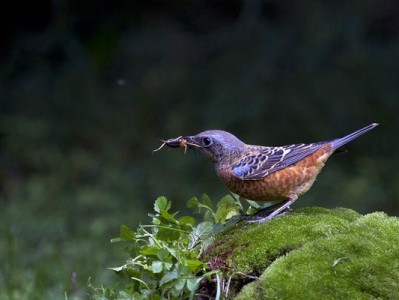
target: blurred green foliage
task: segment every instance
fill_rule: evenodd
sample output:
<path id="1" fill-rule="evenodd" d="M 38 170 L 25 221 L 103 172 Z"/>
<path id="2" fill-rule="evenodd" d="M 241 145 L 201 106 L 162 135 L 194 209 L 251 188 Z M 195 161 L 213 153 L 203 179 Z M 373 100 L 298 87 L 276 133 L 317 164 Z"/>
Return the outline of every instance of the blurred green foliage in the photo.
<path id="1" fill-rule="evenodd" d="M 1 30 L 0 59 L 0 281 L 1 298 L 62 299 L 65 289 L 71 297 L 85 297 L 87 278 L 113 281 L 103 270 L 118 260 L 118 252 L 107 241 L 116 234 L 120 224 L 135 225 L 142 221 L 157 196 L 166 195 L 173 201 L 207 193 L 213 198 L 219 198 L 227 192 L 213 173 L 211 164 L 190 153 L 185 157 L 181 151 L 163 151 L 152 155 L 151 151 L 159 146 L 158 139 L 196 133 L 205 129 L 218 128 L 231 131 L 250 144 L 276 145 L 313 141 L 338 137 L 371 122 L 380 122 L 381 126 L 347 146 L 349 153 L 332 158 L 312 190 L 300 199 L 295 206 L 316 204 L 326 207 L 344 206 L 363 212 L 382 210 L 395 215 L 399 210 L 398 142 L 399 57 L 399 6 L 397 1 L 355 1 L 312 3 L 250 0 L 246 1 L 199 2 L 123 1 L 113 4 L 102 2 L 91 5 L 74 1 L 22 4 L 2 19 L 8 30 Z"/>

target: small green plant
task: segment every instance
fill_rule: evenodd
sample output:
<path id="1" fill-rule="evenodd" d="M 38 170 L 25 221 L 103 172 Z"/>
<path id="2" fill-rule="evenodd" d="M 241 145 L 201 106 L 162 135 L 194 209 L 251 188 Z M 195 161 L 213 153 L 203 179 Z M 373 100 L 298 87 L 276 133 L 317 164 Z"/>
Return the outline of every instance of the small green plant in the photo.
<path id="1" fill-rule="evenodd" d="M 242 212 L 242 207 L 238 200 L 228 194 L 219 201 L 216 212 L 212 207 L 212 203 L 208 196 L 204 195 L 201 200 L 192 197 L 186 205 L 191 208 L 203 218 L 198 224 L 192 216 L 177 217 L 177 213 L 170 213 L 171 203 L 166 197 L 160 197 L 155 201 L 154 208 L 155 213 L 150 215 L 152 221 L 150 225 L 140 225 L 135 232 L 126 225 L 121 225 L 119 237 L 112 240 L 112 242 L 124 242 L 129 245 L 125 248 L 131 258 L 123 265 L 111 269 L 123 278 L 126 284 L 112 288 L 94 287 L 89 283 L 95 292 L 93 299 L 192 299 L 199 295 L 196 294 L 201 283 L 211 280 L 216 281 L 215 294 L 216 299 L 221 298 L 220 270 L 210 270 L 207 263 L 200 260 L 200 256 L 208 244 L 212 242 L 214 233 L 221 231 L 227 224 L 223 225 L 227 219 Z M 228 224 L 235 224 L 234 220 Z"/>

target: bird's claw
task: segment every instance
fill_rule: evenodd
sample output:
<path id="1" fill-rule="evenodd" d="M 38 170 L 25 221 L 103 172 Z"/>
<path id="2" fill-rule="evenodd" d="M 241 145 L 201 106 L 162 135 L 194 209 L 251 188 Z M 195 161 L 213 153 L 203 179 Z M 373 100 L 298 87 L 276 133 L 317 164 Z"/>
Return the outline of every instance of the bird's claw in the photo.
<path id="1" fill-rule="evenodd" d="M 245 221 L 249 224 L 256 223 L 261 223 L 269 221 L 277 217 L 281 217 L 289 213 L 292 210 L 286 210 L 274 215 L 271 214 L 265 217 L 259 218 L 257 218 L 253 220 L 249 220 Z"/>

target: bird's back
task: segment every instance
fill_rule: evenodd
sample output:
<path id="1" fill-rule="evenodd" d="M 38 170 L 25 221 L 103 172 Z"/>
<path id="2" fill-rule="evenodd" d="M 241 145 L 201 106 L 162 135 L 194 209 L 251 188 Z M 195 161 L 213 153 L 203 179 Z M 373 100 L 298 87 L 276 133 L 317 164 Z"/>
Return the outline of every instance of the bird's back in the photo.
<path id="1" fill-rule="evenodd" d="M 232 164 L 222 165 L 216 166 L 216 170 L 220 178 L 229 189 L 243 197 L 253 200 L 263 201 L 270 200 L 283 200 L 298 196 L 306 192 L 312 185 L 327 160 L 335 150 L 377 126 L 378 124 L 374 123 L 341 138 L 335 139 L 328 141 L 306 144 L 296 144 L 274 147 L 247 145 L 245 150 L 241 154 Z"/>

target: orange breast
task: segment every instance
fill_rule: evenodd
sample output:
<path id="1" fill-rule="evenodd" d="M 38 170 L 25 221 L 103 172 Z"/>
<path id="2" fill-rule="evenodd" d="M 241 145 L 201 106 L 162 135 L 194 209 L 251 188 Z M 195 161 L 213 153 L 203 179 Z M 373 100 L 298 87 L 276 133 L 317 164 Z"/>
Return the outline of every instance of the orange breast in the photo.
<path id="1" fill-rule="evenodd" d="M 326 146 L 296 163 L 283 169 L 273 173 L 259 180 L 242 180 L 234 176 L 231 172 L 231 168 L 219 170 L 218 175 L 224 184 L 233 192 L 243 197 L 251 200 L 260 201 L 286 200 L 295 195 L 299 196 L 309 190 L 316 178 L 316 177 L 323 167 L 325 162 L 332 153 L 330 144 L 327 144 Z"/>

